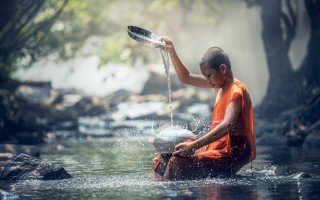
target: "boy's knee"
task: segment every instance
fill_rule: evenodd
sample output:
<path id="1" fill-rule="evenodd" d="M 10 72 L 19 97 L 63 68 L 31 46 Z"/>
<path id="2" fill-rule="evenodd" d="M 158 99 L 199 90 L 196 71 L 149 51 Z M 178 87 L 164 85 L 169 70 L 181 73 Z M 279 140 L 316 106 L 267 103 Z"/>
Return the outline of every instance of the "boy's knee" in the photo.
<path id="1" fill-rule="evenodd" d="M 170 158 L 170 162 L 171 162 L 176 164 L 181 162 L 183 158 L 184 157 L 178 156 L 173 156 Z"/>
<path id="2" fill-rule="evenodd" d="M 190 158 L 178 156 L 172 156 L 170 159 L 169 163 L 174 164 L 172 165 L 184 166 L 188 165 L 192 163 L 192 160 Z"/>

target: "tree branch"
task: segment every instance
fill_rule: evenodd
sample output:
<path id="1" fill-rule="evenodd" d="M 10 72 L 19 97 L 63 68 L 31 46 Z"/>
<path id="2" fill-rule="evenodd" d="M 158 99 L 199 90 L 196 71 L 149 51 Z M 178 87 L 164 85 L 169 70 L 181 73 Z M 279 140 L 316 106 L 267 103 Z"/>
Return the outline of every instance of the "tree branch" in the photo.
<path id="1" fill-rule="evenodd" d="M 296 32 L 296 26 L 291 22 L 289 18 L 285 13 L 281 11 L 281 15 L 280 15 L 285 25 L 284 29 L 286 29 L 282 31 L 285 31 L 287 35 L 287 38 L 284 38 L 286 51 L 288 51 L 291 43 L 293 39 Z"/>
<path id="2" fill-rule="evenodd" d="M 290 18 L 291 18 L 292 24 L 295 28 L 297 24 L 297 15 L 294 13 L 292 5 L 292 1 L 288 0 L 285 1 L 288 9 Z"/>
<path id="3" fill-rule="evenodd" d="M 310 21 L 311 23 L 311 27 L 314 27 L 316 24 L 315 19 L 316 21 L 318 13 L 317 11 L 317 7 L 319 10 L 320 5 L 320 1 L 308 0 L 306 0 L 304 1 L 306 10 L 309 16 Z"/>
<path id="4" fill-rule="evenodd" d="M 40 0 L 39 5 L 38 3 L 36 7 L 34 7 L 34 9 L 30 11 L 30 14 L 25 21 L 26 22 L 23 22 L 20 26 L 19 28 L 17 25 L 15 33 L 16 31 L 16 33 L 20 33 L 25 26 L 34 18 L 42 6 L 45 1 L 44 0 Z"/>
<path id="5" fill-rule="evenodd" d="M 10 22 L 14 15 L 14 2 L 12 1 L 0 1 L 0 35 L 3 35 L 1 34 L 9 22 Z"/>
<path id="6" fill-rule="evenodd" d="M 45 0 L 38 0 L 38 1 L 35 6 L 35 2 L 29 2 L 29 5 L 24 7 L 20 12 L 20 14 L 18 18 L 16 19 L 19 23 L 21 20 L 22 24 L 19 26 L 22 28 L 16 28 L 17 30 L 21 30 L 25 25 L 31 21 L 31 20 L 41 7 L 43 5 L 44 1 Z M 31 13 L 29 17 L 28 16 L 24 22 L 22 22 L 22 17 L 24 17 L 28 11 Z M 17 24 L 18 26 L 18 23 Z"/>
<path id="7" fill-rule="evenodd" d="M 50 29 L 52 26 L 54 22 L 60 15 L 67 4 L 69 0 L 64 0 L 64 2 L 62 6 L 59 9 L 51 18 L 46 21 L 42 22 L 34 31 L 27 36 L 23 38 L 19 41 L 18 41 L 16 45 L 19 46 L 18 44 L 20 44 L 20 48 L 23 47 L 26 42 L 34 35 L 35 35 L 42 30 L 43 30 L 45 34 L 43 35 L 43 39 L 40 39 L 40 41 L 44 41 L 42 40 L 49 34 L 47 34 Z"/>
<path id="8" fill-rule="evenodd" d="M 0 38 L 0 44 L 2 44 L 7 40 L 11 40 L 8 38 L 13 38 L 19 35 L 20 34 L 22 29 L 35 17 L 39 10 L 42 6 L 45 1 L 44 0 L 39 0 L 41 1 L 36 4 L 33 2 L 29 4 L 28 8 L 24 9 L 25 12 L 21 12 L 17 19 L 15 17 L 11 23 L 11 26 L 9 30 Z M 14 26 L 17 24 L 19 24 L 19 20 L 20 20 L 25 16 L 26 16 L 26 20 L 19 26 L 21 27 Z M 36 5 L 32 10 L 28 12 L 26 12 L 26 9 L 30 9 L 35 5 Z"/>

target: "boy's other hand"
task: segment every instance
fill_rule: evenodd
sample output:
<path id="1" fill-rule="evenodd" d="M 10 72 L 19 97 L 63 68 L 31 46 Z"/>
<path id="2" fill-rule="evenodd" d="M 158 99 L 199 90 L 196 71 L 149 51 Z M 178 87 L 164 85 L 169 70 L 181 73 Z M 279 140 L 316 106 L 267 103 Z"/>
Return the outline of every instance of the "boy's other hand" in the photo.
<path id="1" fill-rule="evenodd" d="M 183 142 L 181 143 L 180 143 L 175 146 L 175 151 L 171 154 L 175 156 L 189 157 L 193 155 L 194 154 L 194 150 L 191 145 L 191 142 Z"/>

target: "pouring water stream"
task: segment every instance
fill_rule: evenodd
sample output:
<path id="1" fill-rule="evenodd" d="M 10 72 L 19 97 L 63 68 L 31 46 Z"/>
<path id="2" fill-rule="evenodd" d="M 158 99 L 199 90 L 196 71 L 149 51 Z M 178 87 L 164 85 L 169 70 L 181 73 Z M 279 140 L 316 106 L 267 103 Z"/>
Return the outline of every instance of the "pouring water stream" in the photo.
<path id="1" fill-rule="evenodd" d="M 170 114 L 171 123 L 171 127 L 173 127 L 173 111 L 172 102 L 171 87 L 170 70 L 169 58 L 168 53 L 165 49 L 160 48 L 160 51 L 164 66 L 166 75 L 167 75 L 168 91 L 169 108 Z"/>

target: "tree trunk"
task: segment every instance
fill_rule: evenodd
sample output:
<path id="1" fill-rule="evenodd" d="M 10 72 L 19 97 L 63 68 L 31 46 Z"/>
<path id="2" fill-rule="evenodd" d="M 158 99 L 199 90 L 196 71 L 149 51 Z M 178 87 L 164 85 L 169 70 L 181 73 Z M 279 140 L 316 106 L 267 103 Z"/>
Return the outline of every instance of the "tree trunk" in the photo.
<path id="1" fill-rule="evenodd" d="M 262 104 L 258 107 L 257 111 L 264 117 L 270 117 L 276 115 L 288 106 L 288 103 L 290 103 L 290 99 L 287 98 L 290 93 L 293 89 L 294 74 L 291 65 L 288 55 L 288 51 L 286 38 L 284 38 L 284 31 L 281 25 L 281 19 L 282 15 L 281 6 L 281 1 L 277 0 L 262 0 L 258 2 L 261 8 L 261 18 L 263 26 L 262 33 L 262 37 L 267 58 L 267 63 L 269 74 L 269 80 L 268 85 L 267 94 L 264 99 Z"/>
<path id="2" fill-rule="evenodd" d="M 301 76 L 304 89 L 307 93 L 306 95 L 318 95 L 320 92 L 320 1 L 305 0 L 305 6 L 310 19 L 311 31 L 310 38 L 307 51 L 307 54 L 298 73 Z"/>
<path id="3" fill-rule="evenodd" d="M 284 1 L 274 0 L 245 0 L 251 5 L 257 5 L 261 6 L 262 34 L 267 59 L 267 63 L 270 77 L 269 79 L 267 93 L 261 104 L 255 109 L 260 117 L 275 117 L 283 110 L 307 103 L 311 101 L 320 95 L 320 20 L 320 0 L 305 0 L 305 6 L 310 19 L 311 29 L 311 33 L 306 56 L 299 71 L 293 72 L 291 64 L 288 55 L 288 51 L 293 38 L 295 34 L 296 24 L 296 16 L 292 8 L 293 4 L 288 0 Z M 280 7 L 284 5 L 287 6 L 288 13 L 284 13 Z"/>

